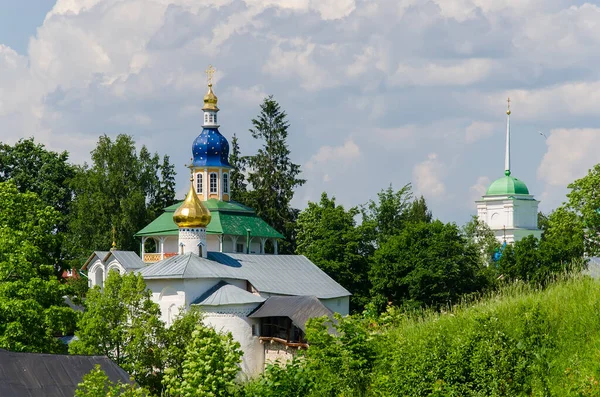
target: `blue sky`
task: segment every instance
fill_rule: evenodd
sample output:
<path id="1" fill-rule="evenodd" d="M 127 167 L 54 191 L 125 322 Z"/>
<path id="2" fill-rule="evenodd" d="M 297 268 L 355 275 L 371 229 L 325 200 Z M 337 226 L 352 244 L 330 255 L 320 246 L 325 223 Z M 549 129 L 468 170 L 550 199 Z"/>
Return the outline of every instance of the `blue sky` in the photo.
<path id="1" fill-rule="evenodd" d="M 138 143 L 171 157 L 178 170 L 178 192 L 185 193 L 191 144 L 201 129 L 201 102 L 206 89 L 204 70 L 211 63 L 217 68 L 215 92 L 219 98 L 221 131 L 228 139 L 236 132 L 245 155 L 257 150 L 248 130 L 263 97 L 271 93 L 288 113 L 291 125 L 289 141 L 294 161 L 301 164 L 307 184 L 297 191 L 294 204 L 300 208 L 326 191 L 348 206 L 364 203 L 390 184 L 398 188 L 410 181 L 416 193 L 424 195 L 437 218 L 462 224 L 476 211 L 474 202 L 491 182 L 503 174 L 506 97 L 512 97 L 512 174 L 525 181 L 546 213 L 563 201 L 567 185 L 600 161 L 600 113 L 597 106 L 600 89 L 600 8 L 594 3 L 559 0 L 377 0 L 204 0 L 98 0 L 18 1 L 0 0 L 0 140 L 11 143 L 30 135 L 54 150 L 69 150 L 73 161 L 86 162 L 100 134 L 131 133 Z"/>

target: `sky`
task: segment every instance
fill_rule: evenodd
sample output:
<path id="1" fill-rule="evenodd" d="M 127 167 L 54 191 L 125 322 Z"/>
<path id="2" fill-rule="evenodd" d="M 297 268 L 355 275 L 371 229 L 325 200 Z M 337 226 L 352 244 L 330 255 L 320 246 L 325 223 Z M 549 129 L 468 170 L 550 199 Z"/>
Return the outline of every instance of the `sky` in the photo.
<path id="1" fill-rule="evenodd" d="M 410 182 L 416 195 L 424 195 L 435 217 L 462 225 L 475 213 L 475 203 L 492 181 L 503 176 L 507 97 L 511 97 L 512 175 L 524 181 L 539 201 L 541 210 L 547 213 L 565 201 L 566 186 L 600 161 L 600 4 L 578 1 L 548 0 L 166 0 L 0 0 L 0 142 L 13 143 L 28 136 L 56 151 L 68 150 L 74 163 L 86 162 L 100 135 L 131 134 L 139 145 L 169 157 L 176 166 L 178 196 L 186 193 L 192 142 L 202 129 L 202 99 L 206 91 L 206 69 L 210 63 L 216 68 L 214 91 L 219 98 L 221 133 L 229 139 L 236 133 L 243 154 L 252 155 L 259 146 L 248 131 L 264 97 L 272 94 L 287 114 L 291 125 L 288 140 L 293 161 L 301 165 L 307 183 L 297 190 L 292 204 L 300 209 L 326 192 L 346 207 L 365 203 L 390 184 L 397 189 Z"/>

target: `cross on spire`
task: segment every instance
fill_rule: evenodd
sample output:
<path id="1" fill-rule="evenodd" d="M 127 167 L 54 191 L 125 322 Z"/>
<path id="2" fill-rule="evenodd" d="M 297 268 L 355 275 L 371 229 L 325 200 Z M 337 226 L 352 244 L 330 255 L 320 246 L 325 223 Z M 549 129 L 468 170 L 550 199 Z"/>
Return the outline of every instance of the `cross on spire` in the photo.
<path id="1" fill-rule="evenodd" d="M 507 102 L 508 106 L 507 110 L 507 114 L 509 115 L 511 114 L 510 105 L 510 101 L 511 103 L 510 97 L 508 97 Z"/>
<path id="2" fill-rule="evenodd" d="M 207 76 L 207 81 L 209 86 L 212 86 L 212 82 L 213 76 L 216 70 L 212 65 L 209 65 L 208 69 L 204 72 Z"/>

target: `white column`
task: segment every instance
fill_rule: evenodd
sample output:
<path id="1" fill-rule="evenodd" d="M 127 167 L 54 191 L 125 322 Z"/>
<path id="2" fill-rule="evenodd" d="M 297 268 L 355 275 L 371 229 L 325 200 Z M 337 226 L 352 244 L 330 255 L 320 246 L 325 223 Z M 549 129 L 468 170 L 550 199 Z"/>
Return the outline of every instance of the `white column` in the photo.
<path id="1" fill-rule="evenodd" d="M 220 167 L 219 172 L 218 184 L 219 200 L 223 200 L 223 196 L 222 181 L 222 170 Z"/>
<path id="2" fill-rule="evenodd" d="M 265 244 L 267 240 L 267 238 L 263 238 L 259 239 L 261 240 L 260 252 L 261 254 L 265 254 Z"/>
<path id="3" fill-rule="evenodd" d="M 147 241 L 148 237 L 142 237 L 142 262 L 144 262 L 144 255 L 146 252 L 146 247 L 143 246 L 146 245 L 146 239 Z"/>
<path id="4" fill-rule="evenodd" d="M 277 239 L 273 239 L 274 241 L 274 255 L 278 255 L 278 241 Z"/>
<path id="5" fill-rule="evenodd" d="M 219 252 L 223 252 L 223 235 L 218 235 L 217 238 L 218 236 L 219 246 Z"/>
<path id="6" fill-rule="evenodd" d="M 164 243 L 165 237 L 161 237 L 159 238 L 160 244 L 160 248 L 161 260 L 164 259 Z"/>
<path id="7" fill-rule="evenodd" d="M 232 252 L 237 252 L 237 242 L 240 236 L 230 235 L 230 237 L 232 241 Z"/>
<path id="8" fill-rule="evenodd" d="M 203 182 L 203 193 L 204 201 L 208 200 L 209 194 L 210 181 L 210 177 L 208 173 L 208 169 L 206 168 L 204 168 L 204 172 L 203 179 L 202 184 Z"/>

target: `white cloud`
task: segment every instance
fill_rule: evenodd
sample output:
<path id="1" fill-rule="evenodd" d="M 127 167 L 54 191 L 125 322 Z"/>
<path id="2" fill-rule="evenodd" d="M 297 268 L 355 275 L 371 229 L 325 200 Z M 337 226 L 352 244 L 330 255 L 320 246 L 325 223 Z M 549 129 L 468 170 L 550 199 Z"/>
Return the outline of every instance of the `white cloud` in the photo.
<path id="1" fill-rule="evenodd" d="M 445 166 L 438 159 L 437 153 L 430 153 L 427 159 L 415 165 L 413 169 L 413 177 L 417 192 L 424 195 L 428 198 L 438 199 L 446 193 L 446 188 L 442 180 L 445 174 Z"/>
<path id="2" fill-rule="evenodd" d="M 474 121 L 465 129 L 465 141 L 467 144 L 471 144 L 488 137 L 492 135 L 493 131 L 493 124 L 488 122 Z"/>
<path id="3" fill-rule="evenodd" d="M 470 85 L 483 80 L 489 76 L 493 64 L 491 60 L 487 59 L 474 59 L 443 64 L 435 63 L 428 63 L 416 66 L 403 64 L 399 65 L 395 73 L 390 79 L 393 84 L 398 85 L 433 86 L 446 85 L 455 86 Z"/>
<path id="4" fill-rule="evenodd" d="M 345 165 L 358 159 L 361 155 L 359 146 L 355 144 L 351 137 L 341 146 L 334 147 L 330 146 L 324 146 L 320 147 L 317 153 L 312 156 L 305 166 L 309 170 L 335 165 Z M 330 179 L 329 175 L 326 176 Z"/>
<path id="5" fill-rule="evenodd" d="M 476 183 L 469 188 L 471 201 L 467 203 L 471 208 L 475 200 L 480 200 L 483 195 L 485 195 L 487 188 L 489 187 L 491 182 L 489 178 L 485 176 L 478 176 Z"/>
<path id="6" fill-rule="evenodd" d="M 547 140 L 547 144 L 548 148 L 538 168 L 537 174 L 539 179 L 543 180 L 547 185 L 565 187 L 576 179 L 584 176 L 588 169 L 600 162 L 600 129 L 589 129 L 560 129 L 552 130 L 550 135 Z"/>

